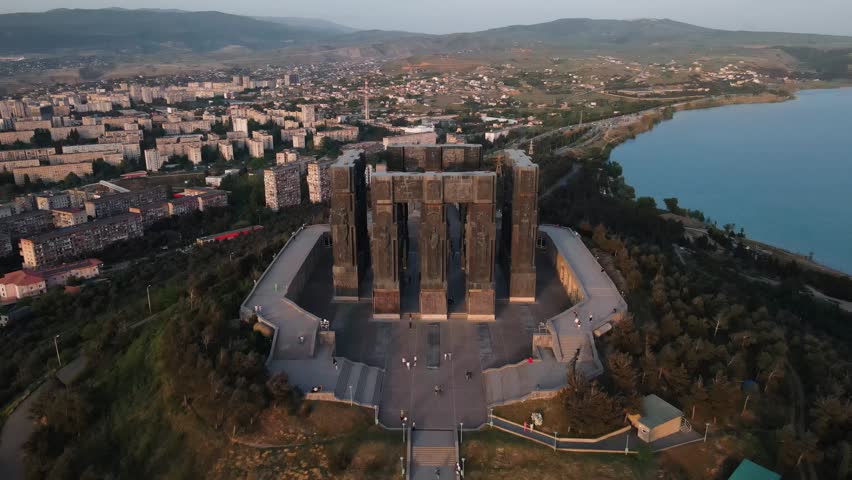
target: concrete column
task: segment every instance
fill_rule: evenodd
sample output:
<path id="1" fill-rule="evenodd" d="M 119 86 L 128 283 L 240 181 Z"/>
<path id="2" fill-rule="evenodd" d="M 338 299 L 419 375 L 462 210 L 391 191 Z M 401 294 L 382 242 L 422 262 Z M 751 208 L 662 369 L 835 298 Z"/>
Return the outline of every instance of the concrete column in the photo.
<path id="1" fill-rule="evenodd" d="M 448 229 L 446 211 L 446 207 L 443 202 L 443 182 L 440 175 L 425 175 L 424 180 L 424 200 L 422 206 L 418 251 L 420 255 L 420 289 L 419 302 L 421 318 L 427 320 L 441 320 L 447 318 L 447 278 L 448 246 Z"/>
<path id="2" fill-rule="evenodd" d="M 333 281 L 335 301 L 358 301 L 360 282 L 368 264 L 366 205 L 365 206 L 366 188 L 364 177 L 364 162 L 360 151 L 355 151 L 342 157 L 330 168 L 331 179 L 330 226 L 333 245 Z"/>
<path id="3" fill-rule="evenodd" d="M 401 310 L 400 287 L 400 274 L 401 230 L 399 222 L 404 214 L 402 206 L 394 203 L 393 194 L 393 177 L 373 175 L 371 189 L 372 203 L 372 216 L 373 220 L 370 238 L 370 248 L 372 256 L 373 284 L 373 310 L 375 318 L 392 319 L 399 319 Z"/>
<path id="4" fill-rule="evenodd" d="M 494 285 L 495 271 L 496 221 L 495 202 L 496 176 L 482 176 L 475 178 L 474 187 L 473 203 L 468 203 L 465 228 L 465 262 L 468 320 L 495 320 L 495 294 Z"/>

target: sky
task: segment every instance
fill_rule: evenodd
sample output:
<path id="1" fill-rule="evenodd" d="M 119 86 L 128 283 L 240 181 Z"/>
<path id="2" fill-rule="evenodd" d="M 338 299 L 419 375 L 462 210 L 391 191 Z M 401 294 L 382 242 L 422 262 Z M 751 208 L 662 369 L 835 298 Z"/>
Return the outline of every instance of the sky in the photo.
<path id="1" fill-rule="evenodd" d="M 55 8 L 97 8 L 114 7 L 137 8 L 178 8 L 184 10 L 216 10 L 230 13 L 257 16 L 296 16 L 320 18 L 361 29 L 401 30 L 428 33 L 467 32 L 515 24 L 533 24 L 563 18 L 600 18 L 615 19 L 668 18 L 707 27 L 727 29 L 852 35 L 852 1 L 848 0 L 451 0 L 323 0 L 319 1 L 289 0 L 183 0 L 147 0 L 143 3 L 124 0 L 1 0 L 0 13 L 10 13 L 18 11 L 42 11 Z"/>

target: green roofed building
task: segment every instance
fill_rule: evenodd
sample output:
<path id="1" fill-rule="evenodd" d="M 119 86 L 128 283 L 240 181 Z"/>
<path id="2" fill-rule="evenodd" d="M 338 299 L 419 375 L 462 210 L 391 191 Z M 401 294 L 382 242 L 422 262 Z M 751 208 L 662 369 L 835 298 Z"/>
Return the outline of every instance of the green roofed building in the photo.
<path id="1" fill-rule="evenodd" d="M 730 475 L 729 480 L 781 480 L 781 475 L 765 468 L 745 458 L 731 476 Z"/>

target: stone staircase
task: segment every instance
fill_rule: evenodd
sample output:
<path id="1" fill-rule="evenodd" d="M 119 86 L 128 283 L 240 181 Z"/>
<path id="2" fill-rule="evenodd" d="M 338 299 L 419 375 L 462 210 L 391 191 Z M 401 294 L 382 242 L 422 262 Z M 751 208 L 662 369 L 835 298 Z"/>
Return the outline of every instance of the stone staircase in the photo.
<path id="1" fill-rule="evenodd" d="M 588 337 L 586 333 L 580 331 L 574 332 L 570 331 L 568 332 L 560 332 L 559 339 L 559 346 L 563 356 L 563 361 L 570 361 L 574 356 L 577 350 L 580 349 L 579 362 L 593 361 L 594 357 Z"/>
<path id="2" fill-rule="evenodd" d="M 364 406 L 374 406 L 379 404 L 381 394 L 382 382 L 384 374 L 383 370 L 360 363 L 350 361 L 346 359 L 340 359 L 340 371 L 334 391 L 335 397 L 341 401 L 352 402 Z"/>
<path id="3" fill-rule="evenodd" d="M 443 480 L 457 479 L 456 466 L 458 459 L 456 440 L 456 432 L 449 430 L 416 430 L 411 432 L 411 470 L 409 478 L 413 480 L 433 480 L 437 478 Z"/>
<path id="4" fill-rule="evenodd" d="M 435 467 L 448 466 L 454 466 L 456 462 L 454 458 L 455 454 L 455 447 L 413 447 L 412 454 L 413 464 L 417 466 Z"/>

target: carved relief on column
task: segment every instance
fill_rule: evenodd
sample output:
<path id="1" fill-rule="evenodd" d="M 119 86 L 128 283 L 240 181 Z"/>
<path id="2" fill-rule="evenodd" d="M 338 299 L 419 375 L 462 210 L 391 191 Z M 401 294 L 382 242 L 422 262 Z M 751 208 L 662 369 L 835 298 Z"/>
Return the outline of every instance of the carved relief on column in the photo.
<path id="1" fill-rule="evenodd" d="M 496 240 L 495 190 L 496 178 L 492 175 L 477 177 L 475 181 L 474 203 L 469 204 L 467 210 L 467 219 L 465 227 L 466 249 L 465 262 L 466 266 L 468 318 L 474 320 L 494 320 L 495 311 L 494 270 Z"/>
<path id="2" fill-rule="evenodd" d="M 447 241 L 448 235 L 447 228 L 446 208 L 443 202 L 443 182 L 440 175 L 427 175 L 423 177 L 424 187 L 424 201 L 422 207 L 419 241 L 420 267 L 420 308 L 421 318 L 428 319 L 447 319 Z"/>
<path id="3" fill-rule="evenodd" d="M 380 318 L 399 318 L 400 312 L 400 290 L 399 277 L 400 267 L 399 260 L 400 244 L 398 219 L 399 215 L 399 207 L 393 203 L 392 186 L 393 180 L 392 176 L 375 174 L 372 179 L 371 189 L 372 195 L 372 215 L 373 221 L 370 241 L 373 275 L 373 304 L 374 316 Z"/>

